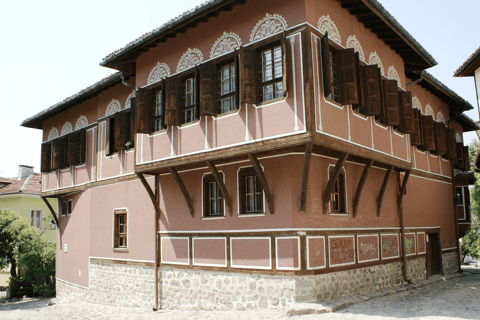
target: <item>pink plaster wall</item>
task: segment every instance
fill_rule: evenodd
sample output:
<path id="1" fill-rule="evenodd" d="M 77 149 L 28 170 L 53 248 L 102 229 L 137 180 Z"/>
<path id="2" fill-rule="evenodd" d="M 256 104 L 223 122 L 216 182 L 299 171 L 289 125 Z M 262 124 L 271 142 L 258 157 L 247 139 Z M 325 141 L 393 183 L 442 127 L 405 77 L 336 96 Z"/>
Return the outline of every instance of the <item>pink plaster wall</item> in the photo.
<path id="1" fill-rule="evenodd" d="M 308 263 L 307 268 L 320 268 L 326 266 L 326 250 L 325 237 L 321 237 L 315 238 L 307 238 L 308 244 Z"/>
<path id="2" fill-rule="evenodd" d="M 169 237 L 162 237 L 161 242 L 161 257 L 162 263 L 185 264 L 189 264 L 189 238 Z"/>
<path id="3" fill-rule="evenodd" d="M 231 251 L 232 267 L 251 268 L 262 268 L 266 269 L 271 267 L 270 244 L 269 238 L 262 238 L 264 239 L 258 238 L 231 238 Z"/>
<path id="4" fill-rule="evenodd" d="M 226 267 L 227 265 L 226 238 L 193 238 L 192 242 L 193 244 L 193 265 L 209 265 L 222 266 Z"/>
<path id="5" fill-rule="evenodd" d="M 300 268 L 299 253 L 299 238 L 280 238 L 276 237 L 276 258 L 277 268 L 295 269 Z"/>

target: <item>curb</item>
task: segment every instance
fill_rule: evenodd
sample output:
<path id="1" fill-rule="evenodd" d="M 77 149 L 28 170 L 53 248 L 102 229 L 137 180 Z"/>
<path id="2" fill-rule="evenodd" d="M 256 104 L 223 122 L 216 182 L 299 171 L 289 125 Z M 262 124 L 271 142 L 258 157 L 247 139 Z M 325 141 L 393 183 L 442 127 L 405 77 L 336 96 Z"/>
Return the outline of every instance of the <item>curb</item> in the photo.
<path id="1" fill-rule="evenodd" d="M 419 281 L 418 283 L 406 284 L 402 284 L 391 288 L 364 294 L 344 297 L 334 300 L 324 301 L 316 303 L 295 303 L 290 305 L 287 310 L 287 316 L 293 316 L 311 314 L 319 314 L 333 312 L 344 309 L 352 305 L 373 299 L 408 291 L 409 291 L 442 281 L 446 281 L 455 278 L 468 276 L 465 274 L 456 273 L 451 275 L 441 276 L 435 276 L 428 279 Z"/>

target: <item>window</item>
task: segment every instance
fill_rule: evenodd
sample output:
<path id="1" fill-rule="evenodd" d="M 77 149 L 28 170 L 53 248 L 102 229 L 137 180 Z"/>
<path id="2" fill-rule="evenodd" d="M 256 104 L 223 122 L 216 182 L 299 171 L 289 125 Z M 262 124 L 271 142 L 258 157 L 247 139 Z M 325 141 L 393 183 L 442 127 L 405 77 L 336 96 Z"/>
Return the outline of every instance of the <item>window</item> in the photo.
<path id="1" fill-rule="evenodd" d="M 114 215 L 114 248 L 127 248 L 127 213 L 126 209 L 121 209 L 119 210 L 115 210 Z"/>
<path id="2" fill-rule="evenodd" d="M 203 181 L 204 211 L 204 217 L 210 217 L 223 216 L 224 213 L 223 198 L 220 188 L 216 181 L 212 175 L 205 176 Z M 223 178 L 223 174 L 219 173 L 222 178 Z"/>
<path id="3" fill-rule="evenodd" d="M 235 62 L 233 62 L 223 66 L 219 68 L 219 88 L 220 86 L 219 94 L 219 101 L 218 112 L 219 114 L 228 112 L 236 109 L 236 96 L 235 98 L 236 90 L 236 86 L 235 75 L 236 77 L 235 68 Z"/>
<path id="4" fill-rule="evenodd" d="M 463 187 L 456 187 L 456 191 L 455 204 L 457 206 L 462 206 L 464 205 L 463 196 Z"/>
<path id="5" fill-rule="evenodd" d="M 66 211 L 67 215 L 71 215 L 72 214 L 73 206 L 73 200 L 68 200 L 66 206 Z"/>
<path id="6" fill-rule="evenodd" d="M 247 168 L 241 170 L 239 175 L 240 203 L 240 214 L 249 214 L 264 213 L 263 204 L 263 187 L 259 178 L 253 168 Z"/>
<path id="7" fill-rule="evenodd" d="M 338 58 L 337 51 L 334 47 L 329 47 L 330 64 L 329 65 L 328 71 L 330 75 L 330 81 L 332 89 L 332 92 L 331 99 L 336 102 L 340 103 L 340 82 L 339 78 L 340 76 L 338 68 Z"/>
<path id="8" fill-rule="evenodd" d="M 346 196 L 345 179 L 345 175 L 343 171 L 338 176 L 335 182 L 333 191 L 331 195 L 330 206 L 331 213 L 347 213 L 346 204 Z M 333 167 L 330 171 L 330 175 L 334 174 L 333 173 Z"/>
<path id="9" fill-rule="evenodd" d="M 113 155 L 115 153 L 121 150 L 128 150 L 134 146 L 134 125 L 130 110 L 126 110 L 119 112 L 115 113 L 114 115 L 107 119 L 106 138 L 105 152 L 107 156 Z"/>
<path id="10" fill-rule="evenodd" d="M 163 111 L 163 90 L 159 90 L 154 93 L 155 97 L 155 102 L 153 105 L 153 130 L 150 130 L 154 132 L 162 130 L 164 126 Z"/>
<path id="11" fill-rule="evenodd" d="M 182 124 L 190 123 L 196 120 L 195 113 L 195 109 L 196 98 L 195 96 L 196 92 L 195 88 L 196 80 L 194 76 L 187 78 L 182 82 L 182 103 L 181 118 Z"/>
<path id="12" fill-rule="evenodd" d="M 31 210 L 31 225 L 37 228 L 38 230 L 42 230 L 42 211 L 40 210 Z"/>
<path id="13" fill-rule="evenodd" d="M 265 50 L 262 50 L 259 58 L 261 65 L 260 77 L 261 89 L 261 97 L 260 101 L 264 102 L 272 100 L 283 97 L 283 87 L 282 46 L 279 45 Z"/>

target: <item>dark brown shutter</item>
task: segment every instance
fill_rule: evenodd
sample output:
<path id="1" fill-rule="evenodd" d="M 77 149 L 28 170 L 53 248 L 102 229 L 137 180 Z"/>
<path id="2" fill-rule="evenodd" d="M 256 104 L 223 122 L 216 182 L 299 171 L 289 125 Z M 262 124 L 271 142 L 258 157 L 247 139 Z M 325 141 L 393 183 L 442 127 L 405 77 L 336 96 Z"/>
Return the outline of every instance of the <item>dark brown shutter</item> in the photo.
<path id="1" fill-rule="evenodd" d="M 465 187 L 463 187 L 464 195 L 464 203 L 466 215 L 466 219 L 469 221 L 471 221 L 471 211 L 470 200 L 470 196 L 469 187 L 467 186 Z"/>
<path id="2" fill-rule="evenodd" d="M 288 80 L 287 75 L 287 66 L 288 68 L 287 59 L 288 49 L 286 44 L 287 40 L 285 34 L 285 30 L 283 35 L 281 44 L 282 52 L 282 77 L 283 97 L 286 97 L 288 86 L 287 81 Z"/>
<path id="3" fill-rule="evenodd" d="M 112 116 L 106 120 L 106 140 L 105 151 L 106 155 L 110 155 L 114 153 L 115 151 L 115 144 L 114 146 L 115 140 L 114 141 L 115 133 L 115 117 Z"/>
<path id="4" fill-rule="evenodd" d="M 465 166 L 463 146 L 463 143 L 459 142 L 456 142 L 456 158 L 455 162 L 456 166 L 460 169 L 464 169 Z"/>
<path id="5" fill-rule="evenodd" d="M 177 77 L 172 77 L 165 79 L 165 125 L 179 125 L 180 115 L 179 117 L 180 109 L 181 87 L 181 78 Z"/>
<path id="6" fill-rule="evenodd" d="M 197 66 L 195 67 L 194 80 L 194 115 L 195 119 L 193 120 L 199 120 L 200 118 L 199 98 L 199 91 L 200 93 L 199 86 L 200 88 L 199 81 L 200 77 L 199 72 L 199 67 Z"/>
<path id="7" fill-rule="evenodd" d="M 452 128 L 446 128 L 446 141 L 447 153 L 447 157 L 450 159 L 455 159 L 456 157 L 456 147 L 455 130 Z"/>
<path id="8" fill-rule="evenodd" d="M 381 92 L 381 77 L 380 70 L 377 65 L 369 65 L 362 67 L 363 71 L 364 94 L 365 106 L 364 110 L 366 115 L 373 116 L 373 115 L 383 117 L 384 113 L 383 102 Z"/>
<path id="9" fill-rule="evenodd" d="M 77 133 L 78 135 L 78 146 L 77 144 L 78 150 L 77 154 L 78 156 L 78 164 L 82 164 L 86 162 L 86 131 L 84 128 Z"/>
<path id="10" fill-rule="evenodd" d="M 248 47 L 242 47 L 240 51 L 240 91 L 240 95 L 241 99 L 240 103 L 256 103 L 256 71 L 256 52 L 254 48 Z"/>
<path id="11" fill-rule="evenodd" d="M 215 65 L 212 61 L 201 65 L 200 66 L 200 114 L 201 116 L 210 115 L 216 115 L 215 97 L 216 79 Z"/>
<path id="12" fill-rule="evenodd" d="M 154 103 L 153 94 L 151 89 L 139 88 L 136 93 L 136 104 L 135 102 L 136 108 L 136 129 L 138 133 L 149 133 L 149 125 L 151 121 L 151 116 L 153 113 Z"/>
<path id="13" fill-rule="evenodd" d="M 127 113 L 125 112 L 120 112 L 115 115 L 115 123 L 114 136 L 115 150 L 122 150 L 127 149 L 125 145 L 127 141 Z"/>
<path id="14" fill-rule="evenodd" d="M 435 120 L 434 125 L 435 132 L 436 146 L 436 153 L 440 155 L 444 155 L 447 154 L 446 144 L 445 131 L 445 126 L 443 123 L 437 122 Z"/>
<path id="15" fill-rule="evenodd" d="M 383 93 L 384 97 L 385 111 L 385 116 L 386 124 L 390 126 L 400 126 L 400 118 L 399 105 L 397 84 L 396 80 L 382 80 Z"/>
<path id="16" fill-rule="evenodd" d="M 398 91 L 399 99 L 399 103 L 401 114 L 401 127 L 399 128 L 400 132 L 407 134 L 408 133 L 414 133 L 415 131 L 413 120 L 413 116 L 412 101 L 411 92 Z"/>
<path id="17" fill-rule="evenodd" d="M 414 146 L 421 146 L 423 145 L 422 136 L 421 118 L 421 114 L 420 110 L 416 109 L 412 109 L 412 116 L 414 132 L 410 134 L 411 141 L 411 145 Z"/>
<path id="18" fill-rule="evenodd" d="M 41 145 L 41 172 L 46 172 L 50 171 L 51 167 L 51 151 L 52 143 L 50 142 L 46 142 Z"/>
<path id="19" fill-rule="evenodd" d="M 464 146 L 463 149 L 464 168 L 465 171 L 470 171 L 470 165 L 469 152 L 469 148 L 468 146 Z"/>
<path id="20" fill-rule="evenodd" d="M 65 137 L 61 137 L 54 140 L 53 141 L 53 162 L 52 169 L 60 169 L 65 167 Z"/>
<path id="21" fill-rule="evenodd" d="M 76 131 L 75 133 L 71 133 L 66 136 L 67 151 L 66 164 L 68 166 L 70 166 L 78 164 L 77 161 L 77 153 L 78 137 Z"/>
<path id="22" fill-rule="evenodd" d="M 433 151 L 436 149 L 435 146 L 435 134 L 432 116 L 428 116 L 422 115 L 421 118 L 422 122 L 423 144 L 423 145 L 426 150 Z"/>
<path id="23" fill-rule="evenodd" d="M 341 103 L 344 105 L 351 105 L 359 103 L 358 95 L 357 78 L 355 52 L 353 48 L 338 50 L 338 56 L 340 76 L 341 86 Z"/>
<path id="24" fill-rule="evenodd" d="M 332 76 L 330 72 L 331 59 L 329 50 L 328 33 L 327 31 L 321 41 L 322 66 L 323 76 L 323 80 L 324 96 L 332 100 L 333 89 L 332 84 Z"/>
<path id="25" fill-rule="evenodd" d="M 135 137 L 136 129 L 136 115 L 137 113 L 136 100 L 135 98 L 131 98 L 130 103 L 131 105 L 130 110 L 129 121 L 128 136 L 128 140 L 134 141 Z M 148 122 L 152 123 L 152 120 Z"/>
<path id="26" fill-rule="evenodd" d="M 353 109 L 358 109 L 359 113 L 365 114 L 364 84 L 363 77 L 363 67 L 361 66 L 359 54 L 358 52 L 355 52 L 355 64 L 356 68 L 357 88 L 358 100 L 358 104 L 353 105 Z"/>

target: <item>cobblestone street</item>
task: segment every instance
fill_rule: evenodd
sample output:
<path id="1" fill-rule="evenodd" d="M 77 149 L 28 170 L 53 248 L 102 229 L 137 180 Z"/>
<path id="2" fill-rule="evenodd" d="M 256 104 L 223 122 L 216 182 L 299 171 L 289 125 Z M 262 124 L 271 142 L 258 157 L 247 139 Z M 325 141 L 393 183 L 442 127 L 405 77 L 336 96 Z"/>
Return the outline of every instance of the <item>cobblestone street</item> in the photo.
<path id="1" fill-rule="evenodd" d="M 97 304 L 81 303 L 56 304 L 52 306 L 48 306 L 50 299 L 27 299 L 15 302 L 8 302 L 0 299 L 0 319 L 166 319 L 227 319 L 231 320 L 242 319 L 286 319 L 299 320 L 322 319 L 392 319 L 396 318 L 407 319 L 480 319 L 480 271 L 468 266 L 464 271 L 464 276 L 436 282 L 416 289 L 397 293 L 355 304 L 345 309 L 330 313 L 295 316 L 288 317 L 287 312 L 274 310 L 214 312 L 200 311 L 196 312 L 188 311 L 160 311 L 154 312 L 147 309 L 114 307 Z"/>

